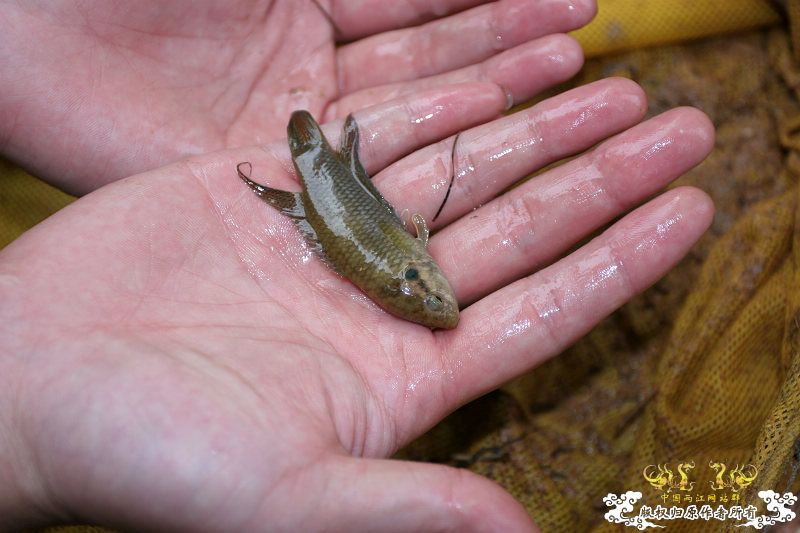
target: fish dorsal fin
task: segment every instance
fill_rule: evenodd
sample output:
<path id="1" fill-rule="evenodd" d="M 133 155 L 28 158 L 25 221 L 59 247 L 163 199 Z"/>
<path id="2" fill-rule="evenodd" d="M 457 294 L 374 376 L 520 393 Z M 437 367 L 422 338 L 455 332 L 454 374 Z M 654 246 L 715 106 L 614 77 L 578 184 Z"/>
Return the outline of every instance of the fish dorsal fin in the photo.
<path id="1" fill-rule="evenodd" d="M 248 162 L 244 162 L 237 165 L 237 174 L 259 197 L 285 215 L 295 219 L 305 219 L 305 210 L 300 197 L 300 193 L 294 193 L 277 189 L 262 185 L 251 180 L 248 176 L 252 170 L 252 165 Z M 246 166 L 248 167 L 247 174 L 241 169 Z"/>
<path id="2" fill-rule="evenodd" d="M 345 121 L 342 132 L 340 150 L 340 156 L 343 162 L 363 188 L 378 202 L 384 207 L 399 221 L 400 221 L 393 207 L 382 195 L 377 189 L 362 165 L 358 156 L 359 132 L 357 124 L 352 114 L 349 114 Z"/>

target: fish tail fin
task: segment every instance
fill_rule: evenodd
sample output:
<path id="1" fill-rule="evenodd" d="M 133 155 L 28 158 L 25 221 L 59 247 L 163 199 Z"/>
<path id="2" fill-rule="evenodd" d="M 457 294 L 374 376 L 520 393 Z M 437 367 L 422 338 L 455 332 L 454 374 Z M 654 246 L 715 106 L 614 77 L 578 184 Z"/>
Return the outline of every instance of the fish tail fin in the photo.
<path id="1" fill-rule="evenodd" d="M 287 136 L 291 152 L 295 156 L 299 154 L 326 144 L 327 142 L 318 124 L 310 113 L 304 110 L 293 111 L 287 127 Z"/>
<path id="2" fill-rule="evenodd" d="M 294 193 L 277 189 L 262 185 L 250 179 L 249 175 L 252 170 L 252 165 L 248 162 L 240 162 L 236 168 L 238 176 L 260 197 L 283 214 L 292 218 L 301 219 L 305 219 L 305 212 L 301 198 L 299 193 Z M 242 169 L 244 166 L 249 167 L 246 174 Z"/>

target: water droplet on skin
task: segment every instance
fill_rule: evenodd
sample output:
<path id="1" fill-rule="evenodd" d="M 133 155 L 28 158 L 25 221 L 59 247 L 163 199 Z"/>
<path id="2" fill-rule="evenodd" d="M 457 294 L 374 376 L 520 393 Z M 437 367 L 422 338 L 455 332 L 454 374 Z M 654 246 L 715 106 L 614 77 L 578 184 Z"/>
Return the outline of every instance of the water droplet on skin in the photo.
<path id="1" fill-rule="evenodd" d="M 680 214 L 676 216 L 668 219 L 664 223 L 657 224 L 656 229 L 656 235 L 661 238 L 662 238 L 668 233 L 672 226 L 676 224 L 683 218 Z"/>
<path id="2" fill-rule="evenodd" d="M 467 174 L 475 171 L 475 167 L 471 164 L 470 164 L 461 169 L 457 174 L 455 178 L 460 179 L 467 175 Z"/>
<path id="3" fill-rule="evenodd" d="M 587 114 L 585 110 L 578 113 L 578 114 L 572 122 L 569 130 L 576 130 L 584 124 L 587 120 Z"/>
<path id="4" fill-rule="evenodd" d="M 500 50 L 504 49 L 503 38 L 500 34 L 495 34 L 495 39 L 493 44 L 495 49 Z"/>
<path id="5" fill-rule="evenodd" d="M 413 391 L 424 381 L 432 379 L 435 381 L 439 379 L 444 373 L 437 370 L 430 370 L 426 372 L 409 381 L 406 390 L 410 392 Z"/>
<path id="6" fill-rule="evenodd" d="M 547 307 L 540 309 L 538 316 L 542 319 L 546 319 L 550 317 L 561 310 L 558 306 L 551 302 L 551 305 Z"/>
<path id="7" fill-rule="evenodd" d="M 510 147 L 508 147 L 501 150 L 501 151 L 491 155 L 487 158 L 488 161 L 493 162 L 511 153 L 514 150 Z"/>
<path id="8" fill-rule="evenodd" d="M 358 292 L 352 292 L 349 296 L 350 300 L 356 303 L 372 309 L 378 309 L 379 307 L 368 297 L 362 293 Z"/>
<path id="9" fill-rule="evenodd" d="M 663 151 L 672 144 L 672 139 L 667 138 L 655 143 L 646 151 L 644 155 L 644 159 L 649 160 L 655 155 Z"/>
<path id="10" fill-rule="evenodd" d="M 434 192 L 439 190 L 442 189 L 446 189 L 448 185 L 447 181 L 443 179 L 442 179 L 435 181 L 431 184 L 431 188 Z"/>
<path id="11" fill-rule="evenodd" d="M 587 288 L 593 291 L 601 288 L 605 286 L 607 280 L 614 278 L 621 265 L 613 264 L 601 270 L 595 275 L 591 277 L 589 282 L 587 284 Z"/>
<path id="12" fill-rule="evenodd" d="M 529 329 L 531 325 L 531 321 L 528 319 L 524 319 L 514 323 L 507 328 L 500 340 L 503 342 L 512 337 L 516 336 L 525 332 Z"/>
<path id="13" fill-rule="evenodd" d="M 497 338 L 493 339 L 491 343 L 487 344 L 487 349 L 493 351 L 497 349 L 508 341 L 528 331 L 531 327 L 532 323 L 530 319 L 526 318 L 511 323 Z"/>
<path id="14" fill-rule="evenodd" d="M 434 115 L 434 113 L 429 113 L 425 115 L 424 116 L 412 119 L 412 123 L 419 124 L 427 120 L 431 119 Z"/>
<path id="15" fill-rule="evenodd" d="M 420 124 L 429 120 L 440 114 L 443 110 L 444 106 L 440 105 L 436 105 L 431 108 L 425 108 L 428 112 L 421 116 L 416 117 L 411 119 L 412 124 Z"/>

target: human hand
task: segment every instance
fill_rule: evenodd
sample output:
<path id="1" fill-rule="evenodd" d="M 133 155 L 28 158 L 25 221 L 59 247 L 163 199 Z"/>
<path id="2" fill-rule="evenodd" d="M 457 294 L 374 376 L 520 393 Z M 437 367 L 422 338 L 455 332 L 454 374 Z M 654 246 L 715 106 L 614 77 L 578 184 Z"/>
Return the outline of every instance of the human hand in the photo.
<path id="1" fill-rule="evenodd" d="M 313 256 L 291 221 L 267 206 L 236 178 L 236 163 L 251 161 L 254 175 L 272 187 L 298 190 L 285 141 L 260 148 L 242 148 L 201 156 L 111 184 L 65 208 L 0 252 L 0 449 L 0 523 L 7 527 L 70 518 L 139 530 L 233 531 L 270 530 L 478 530 L 513 531 L 533 528 L 524 510 L 501 488 L 475 474 L 439 465 L 400 462 L 386 458 L 459 406 L 554 356 L 629 298 L 650 285 L 679 260 L 710 223 L 713 207 L 706 194 L 691 188 L 675 188 L 633 210 L 593 240 L 559 260 L 580 239 L 639 204 L 703 158 L 713 146 L 713 129 L 704 114 L 689 108 L 676 109 L 637 125 L 647 107 L 640 88 L 628 80 L 609 79 L 570 91 L 521 112 L 469 129 L 462 121 L 503 106 L 504 95 L 489 85 L 473 84 L 431 94 L 432 117 L 419 123 L 403 102 L 379 105 L 355 115 L 362 133 L 361 155 L 375 182 L 394 206 L 432 217 L 450 180 L 453 133 L 462 129 L 455 152 L 456 180 L 429 246 L 464 308 L 456 330 L 433 331 L 387 314 Z M 596 148 L 493 199 L 516 180 L 548 164 L 608 139 Z M 330 123 L 325 132 L 335 145 L 341 123 Z"/>
<path id="2" fill-rule="evenodd" d="M 504 87 L 513 101 L 522 102 L 546 87 L 569 78 L 582 66 L 580 46 L 562 33 L 584 25 L 594 15 L 594 0 L 501 0 L 447 0 L 436 3 L 437 16 L 418 3 L 389 0 L 335 1 L 204 0 L 190 3 L 143 0 L 135 2 L 77 2 L 8 3 L 0 13 L 0 73 L 0 151 L 35 174 L 72 193 L 83 194 L 122 177 L 165 165 L 187 156 L 232 147 L 254 145 L 283 138 L 291 111 L 307 108 L 321 123 L 402 96 L 455 83 L 486 80 Z M 399 29 L 431 19 L 425 26 Z M 325 12 L 341 33 L 337 35 Z M 353 42 L 336 47 L 337 40 Z"/>

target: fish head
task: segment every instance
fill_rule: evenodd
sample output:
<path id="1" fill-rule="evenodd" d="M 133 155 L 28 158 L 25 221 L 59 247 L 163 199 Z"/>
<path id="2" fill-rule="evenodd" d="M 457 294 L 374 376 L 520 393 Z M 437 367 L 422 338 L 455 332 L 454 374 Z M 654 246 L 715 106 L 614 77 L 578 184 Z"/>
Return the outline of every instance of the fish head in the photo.
<path id="1" fill-rule="evenodd" d="M 399 300 L 398 305 L 404 318 L 433 328 L 450 329 L 455 328 L 459 320 L 459 307 L 453 291 L 449 283 L 437 265 L 431 260 L 421 260 L 408 263 L 399 274 Z"/>

